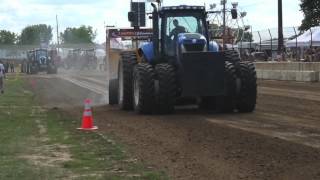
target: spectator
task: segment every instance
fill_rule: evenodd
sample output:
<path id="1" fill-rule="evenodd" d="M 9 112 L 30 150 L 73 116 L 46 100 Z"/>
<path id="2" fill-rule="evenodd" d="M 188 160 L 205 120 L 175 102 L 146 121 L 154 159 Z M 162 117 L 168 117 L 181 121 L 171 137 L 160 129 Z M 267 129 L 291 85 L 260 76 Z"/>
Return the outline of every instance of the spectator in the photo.
<path id="1" fill-rule="evenodd" d="M 315 61 L 319 62 L 320 60 L 320 48 L 317 48 L 316 50 L 315 57 Z"/>
<path id="2" fill-rule="evenodd" d="M 6 72 L 5 74 L 5 68 L 1 60 L 0 61 L 0 91 L 2 95 L 4 92 L 4 80 L 5 76 Z"/>
<path id="3" fill-rule="evenodd" d="M 8 73 L 9 69 L 9 62 L 7 60 L 6 63 L 4 65 L 5 69 L 5 73 Z"/>
<path id="4" fill-rule="evenodd" d="M 14 73 L 14 63 L 12 61 L 10 64 L 10 69 L 11 73 Z"/>

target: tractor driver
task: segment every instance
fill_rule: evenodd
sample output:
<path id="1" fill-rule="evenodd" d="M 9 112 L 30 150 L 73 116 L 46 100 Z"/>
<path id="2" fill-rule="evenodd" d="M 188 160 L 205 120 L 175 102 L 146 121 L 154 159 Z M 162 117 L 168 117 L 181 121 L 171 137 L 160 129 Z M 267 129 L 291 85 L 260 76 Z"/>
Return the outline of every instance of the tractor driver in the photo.
<path id="1" fill-rule="evenodd" d="M 173 35 L 174 39 L 173 37 L 174 43 L 178 37 L 178 34 L 182 33 L 186 33 L 186 31 L 185 27 L 179 25 L 179 21 L 176 19 L 174 19 L 173 22 L 173 24 L 175 27 L 170 33 L 169 37 L 172 38 Z"/>

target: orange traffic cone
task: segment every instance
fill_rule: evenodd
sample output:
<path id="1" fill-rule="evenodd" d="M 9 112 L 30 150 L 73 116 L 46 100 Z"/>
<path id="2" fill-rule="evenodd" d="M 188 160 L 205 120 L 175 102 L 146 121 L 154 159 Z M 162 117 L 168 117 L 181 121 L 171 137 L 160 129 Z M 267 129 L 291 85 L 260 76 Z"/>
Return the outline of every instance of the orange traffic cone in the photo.
<path id="1" fill-rule="evenodd" d="M 93 118 L 91 108 L 91 101 L 90 99 L 86 99 L 85 102 L 85 108 L 83 113 L 82 124 L 81 128 L 77 128 L 80 130 L 95 130 L 99 128 L 97 126 L 93 126 Z"/>

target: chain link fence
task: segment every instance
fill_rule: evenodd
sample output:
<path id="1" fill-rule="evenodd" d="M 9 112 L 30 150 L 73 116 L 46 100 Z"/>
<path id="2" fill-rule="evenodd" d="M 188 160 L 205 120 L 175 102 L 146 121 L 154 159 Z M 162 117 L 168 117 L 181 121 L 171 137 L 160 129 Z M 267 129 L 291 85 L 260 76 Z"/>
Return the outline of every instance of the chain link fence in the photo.
<path id="1" fill-rule="evenodd" d="M 278 48 L 278 29 L 274 28 L 251 32 L 252 36 L 252 42 L 239 41 L 237 45 L 242 58 L 246 60 L 281 60 L 283 59 L 293 61 L 320 61 L 320 50 L 318 47 L 318 42 L 314 38 L 314 33 L 320 28 L 312 28 L 306 32 L 302 32 L 296 27 L 287 27 L 283 29 L 284 41 L 284 49 L 283 56 L 279 55 Z M 307 44 L 301 44 L 298 39 L 301 34 L 307 34 L 306 37 Z M 286 46 L 288 42 L 290 42 L 290 46 Z"/>

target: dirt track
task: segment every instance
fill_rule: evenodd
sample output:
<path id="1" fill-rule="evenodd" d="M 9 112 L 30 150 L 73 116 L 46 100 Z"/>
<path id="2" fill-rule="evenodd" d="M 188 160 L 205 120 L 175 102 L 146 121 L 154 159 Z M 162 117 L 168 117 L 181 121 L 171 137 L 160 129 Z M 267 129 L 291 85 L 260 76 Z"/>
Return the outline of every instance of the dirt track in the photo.
<path id="1" fill-rule="evenodd" d="M 320 179 L 320 84 L 295 83 L 291 82 L 260 81 L 257 111 L 251 114 L 212 114 L 192 109 L 177 110 L 176 115 L 164 116 L 146 116 L 138 115 L 133 112 L 127 112 L 119 111 L 116 107 L 104 106 L 98 106 L 94 108 L 94 116 L 100 132 L 111 134 L 127 145 L 134 156 L 150 165 L 165 171 L 173 179 L 316 179 Z M 51 107 L 56 106 L 64 108 L 80 118 L 83 99 L 87 97 L 92 98 L 97 105 L 106 103 L 107 87 L 104 74 L 83 72 L 75 74 L 63 72 L 63 75 L 50 76 L 40 75 L 28 78 L 30 82 L 34 79 L 36 83 L 35 88 L 45 105 Z"/>

